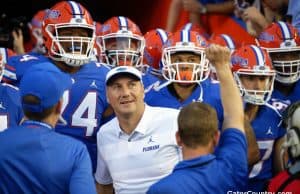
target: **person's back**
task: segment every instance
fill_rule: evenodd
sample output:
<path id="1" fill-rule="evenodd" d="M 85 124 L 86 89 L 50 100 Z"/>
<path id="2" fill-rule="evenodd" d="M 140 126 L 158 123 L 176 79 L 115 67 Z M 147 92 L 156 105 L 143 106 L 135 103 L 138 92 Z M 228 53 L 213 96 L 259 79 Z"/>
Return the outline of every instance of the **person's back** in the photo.
<path id="1" fill-rule="evenodd" d="M 70 76 L 62 72 L 51 63 L 41 63 L 43 64 L 34 65 L 29 69 L 30 73 L 24 75 L 20 83 L 20 95 L 22 107 L 24 114 L 23 122 L 18 126 L 8 128 L 0 133 L 0 175 L 1 179 L 0 186 L 0 193 L 79 193 L 89 193 L 93 194 L 96 192 L 92 174 L 91 161 L 86 146 L 76 140 L 54 132 L 54 128 L 60 116 L 63 105 L 62 97 L 64 92 L 72 86 L 72 82 Z"/>
<path id="2" fill-rule="evenodd" d="M 0 193 L 51 193 L 55 194 L 73 192 L 75 192 L 68 189 L 73 187 L 69 184 L 70 180 L 74 179 L 78 176 L 85 176 L 86 183 L 81 183 L 87 185 L 94 180 L 92 180 L 90 160 L 85 147 L 83 144 L 71 138 L 56 133 L 43 123 L 29 121 L 25 121 L 21 126 L 10 128 L 1 133 L 0 134 L 0 139 L 1 143 L 0 150 L 0 169 L 1 173 Z M 77 168 L 84 163 L 86 164 L 82 166 L 89 166 L 89 168 Z M 77 169 L 75 173 L 72 170 Z M 14 143 L 10 143 L 13 139 Z M 86 176 L 83 174 L 89 175 L 91 176 Z"/>
<path id="3" fill-rule="evenodd" d="M 223 157 L 228 151 L 228 155 L 232 154 L 232 156 L 238 156 L 237 152 L 244 152 L 239 150 L 241 148 L 236 148 L 237 143 L 228 146 L 224 149 L 222 157 L 218 158 L 219 153 L 212 154 L 184 161 L 175 167 L 173 173 L 166 178 L 168 179 L 163 179 L 156 185 L 157 191 L 153 188 L 149 194 L 153 194 L 157 192 L 161 189 L 164 184 L 169 186 L 164 188 L 170 188 L 170 183 L 176 185 L 176 188 L 181 188 L 178 190 L 174 190 L 172 187 L 170 191 L 166 193 L 178 194 L 187 193 L 191 194 L 194 193 L 211 193 L 212 191 L 215 193 L 224 193 L 224 191 L 241 191 L 245 189 L 245 182 L 241 184 L 246 178 L 245 176 L 246 172 L 246 159 L 245 155 L 241 156 L 235 163 L 228 159 L 224 159 Z M 236 136 L 231 137 L 235 142 L 241 142 L 241 135 Z M 243 149 L 246 149 L 246 145 L 245 143 Z M 212 186 L 215 189 L 211 190 Z M 234 140 L 235 137 L 238 140 Z M 244 160 L 241 159 L 242 156 Z M 233 152 L 233 148 L 235 151 Z"/>

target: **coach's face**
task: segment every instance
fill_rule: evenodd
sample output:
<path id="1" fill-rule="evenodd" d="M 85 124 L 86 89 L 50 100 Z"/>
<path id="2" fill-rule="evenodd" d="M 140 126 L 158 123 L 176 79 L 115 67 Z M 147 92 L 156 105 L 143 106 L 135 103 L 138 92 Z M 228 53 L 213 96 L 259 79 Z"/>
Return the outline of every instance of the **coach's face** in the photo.
<path id="1" fill-rule="evenodd" d="M 144 110 L 144 89 L 143 85 L 140 81 L 128 76 L 121 76 L 116 79 L 108 86 L 107 87 L 107 98 L 110 104 L 114 110 L 116 116 L 130 116 L 136 114 L 142 113 Z"/>

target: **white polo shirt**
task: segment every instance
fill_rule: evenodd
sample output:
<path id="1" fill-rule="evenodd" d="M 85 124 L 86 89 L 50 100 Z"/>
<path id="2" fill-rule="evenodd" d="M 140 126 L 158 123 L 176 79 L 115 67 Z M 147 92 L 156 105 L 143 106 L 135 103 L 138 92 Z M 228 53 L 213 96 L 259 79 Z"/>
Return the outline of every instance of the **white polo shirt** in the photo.
<path id="1" fill-rule="evenodd" d="M 174 167 L 181 159 L 181 151 L 176 142 L 175 134 L 178 129 L 177 126 L 177 117 L 180 110 L 158 107 L 153 107 L 146 105 L 145 111 L 138 125 L 131 135 L 127 135 L 120 129 L 118 121 L 116 117 L 101 127 L 97 135 L 98 158 L 97 163 L 97 169 L 95 175 L 96 181 L 101 184 L 109 184 L 113 183 L 116 194 L 135 194 L 133 193 L 140 194 L 145 193 L 152 184 L 171 173 Z"/>

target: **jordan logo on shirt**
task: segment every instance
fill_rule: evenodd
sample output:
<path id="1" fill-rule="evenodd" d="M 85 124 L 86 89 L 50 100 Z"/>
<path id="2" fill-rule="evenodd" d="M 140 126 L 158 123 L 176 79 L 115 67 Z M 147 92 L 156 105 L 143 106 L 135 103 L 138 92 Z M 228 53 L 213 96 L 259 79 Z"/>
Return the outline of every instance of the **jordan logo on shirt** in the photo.
<path id="1" fill-rule="evenodd" d="M 150 143 L 154 143 L 155 142 L 152 138 L 152 137 L 151 135 L 148 141 L 148 145 Z"/>
<path id="2" fill-rule="evenodd" d="M 98 88 L 94 79 L 93 81 L 90 85 L 90 87 Z"/>
<path id="3" fill-rule="evenodd" d="M 3 110 L 7 109 L 3 106 L 3 102 L 0 102 L 0 109 L 5 109 Z"/>
<path id="4" fill-rule="evenodd" d="M 266 135 L 273 135 L 273 133 L 271 127 L 269 127 L 268 132 L 267 130 Z"/>

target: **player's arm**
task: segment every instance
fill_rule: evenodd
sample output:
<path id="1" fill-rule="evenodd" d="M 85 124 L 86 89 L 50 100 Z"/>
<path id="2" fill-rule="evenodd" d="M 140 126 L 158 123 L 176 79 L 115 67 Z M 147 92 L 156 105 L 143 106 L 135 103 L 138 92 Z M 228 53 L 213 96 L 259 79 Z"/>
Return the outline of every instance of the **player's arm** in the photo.
<path id="1" fill-rule="evenodd" d="M 230 128 L 235 128 L 239 130 L 244 133 L 244 114 L 242 100 L 237 86 L 232 74 L 230 67 L 230 51 L 228 48 L 213 44 L 206 49 L 206 55 L 209 61 L 213 64 L 216 69 L 218 78 L 220 82 L 221 98 L 224 111 L 223 129 Z"/>
<path id="2" fill-rule="evenodd" d="M 111 184 L 105 185 L 97 183 L 96 182 L 97 193 L 100 194 L 114 194 L 113 185 Z"/>
<path id="3" fill-rule="evenodd" d="M 179 18 L 179 15 L 181 11 L 182 7 L 182 1 L 180 0 L 172 0 L 169 7 L 168 14 L 166 29 L 166 31 L 174 32 L 172 31 L 174 31 Z"/>
<path id="4" fill-rule="evenodd" d="M 282 137 L 280 138 L 275 141 L 274 147 L 273 162 L 273 171 L 274 175 L 275 175 L 285 169 L 283 167 L 281 164 L 282 159 L 281 156 L 281 148 L 284 141 L 284 137 Z M 285 155 L 285 159 L 286 163 L 288 161 L 288 157 L 286 156 L 287 154 Z"/>

